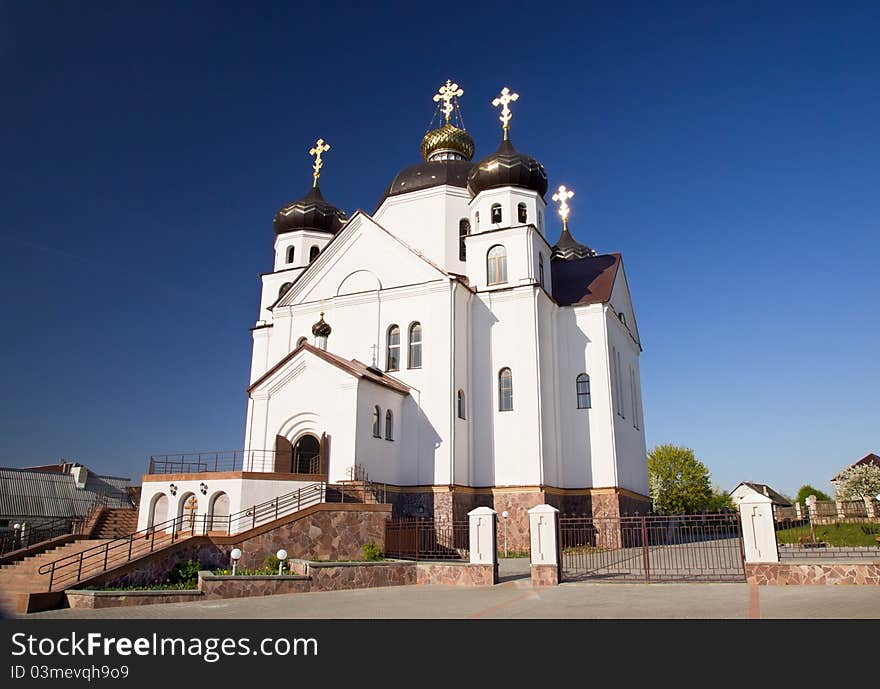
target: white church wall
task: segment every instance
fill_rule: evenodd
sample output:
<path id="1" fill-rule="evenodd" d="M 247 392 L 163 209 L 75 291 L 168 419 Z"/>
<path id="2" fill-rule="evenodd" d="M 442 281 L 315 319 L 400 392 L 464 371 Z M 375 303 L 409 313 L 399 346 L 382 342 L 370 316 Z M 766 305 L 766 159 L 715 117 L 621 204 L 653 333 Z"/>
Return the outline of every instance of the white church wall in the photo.
<path id="1" fill-rule="evenodd" d="M 281 293 L 282 286 L 286 284 L 295 282 L 305 269 L 303 268 L 292 268 L 273 273 L 268 273 L 261 275 L 261 302 L 259 320 L 271 323 L 274 317 L 273 312 L 270 307 L 277 302 Z"/>
<path id="2" fill-rule="evenodd" d="M 276 272 L 292 268 L 306 267 L 310 263 L 311 247 L 316 246 L 320 252 L 325 247 L 333 237 L 331 234 L 306 230 L 285 233 L 276 236 L 274 269 Z M 287 262 L 289 247 L 294 247 L 293 262 Z"/>
<path id="3" fill-rule="evenodd" d="M 561 486 L 563 482 L 561 469 L 562 461 L 559 439 L 559 399 L 558 392 L 559 342 L 556 324 L 558 308 L 542 289 L 533 288 L 533 301 L 537 323 L 536 332 L 536 341 L 539 357 L 539 414 L 541 434 L 541 449 L 542 481 L 543 485 Z"/>
<path id="4" fill-rule="evenodd" d="M 467 241 L 467 276 L 472 287 L 482 291 L 488 290 L 507 289 L 515 286 L 529 284 L 536 281 L 535 267 L 537 260 L 534 256 L 534 230 L 527 226 L 522 226 L 493 231 L 483 232 L 470 236 Z M 506 250 L 507 258 L 507 279 L 504 283 L 488 284 L 488 266 L 487 261 L 489 249 L 501 244 Z"/>
<path id="5" fill-rule="evenodd" d="M 251 384 L 270 367 L 269 362 L 269 343 L 273 327 L 261 327 L 252 330 L 253 347 L 252 352 L 252 360 L 250 378 Z"/>
<path id="6" fill-rule="evenodd" d="M 358 465 L 365 469 L 371 481 L 386 483 L 397 483 L 401 474 L 401 455 L 403 447 L 413 447 L 413 440 L 408 437 L 412 434 L 418 439 L 419 430 L 416 426 L 416 420 L 404 413 L 404 395 L 362 378 L 358 383 L 355 432 L 355 450 L 351 467 Z M 373 411 L 378 405 L 380 413 L 379 422 L 379 437 L 373 437 Z M 387 423 L 386 414 L 390 409 L 392 413 L 392 440 L 386 439 Z M 349 478 L 346 474 L 349 467 L 335 466 L 334 475 L 341 473 L 343 478 Z"/>
<path id="7" fill-rule="evenodd" d="M 468 206 L 470 196 L 465 189 L 446 185 L 390 197 L 386 199 L 373 216 L 376 222 L 445 270 L 457 273 L 464 272 L 464 263 L 459 260 L 459 221 L 470 217 Z"/>
<path id="8" fill-rule="evenodd" d="M 470 202 L 470 213 L 472 233 L 479 233 L 527 224 L 539 227 L 539 215 L 543 216 L 546 206 L 540 195 L 535 192 L 514 187 L 503 187 L 487 190 L 482 192 Z M 499 204 L 501 208 L 501 223 L 493 223 L 491 211 L 494 204 Z M 519 221 L 518 207 L 521 202 L 526 206 L 526 217 L 525 222 Z M 477 223 L 477 214 L 479 214 L 479 223 Z M 541 226 L 543 232 L 543 220 Z"/>
<path id="9" fill-rule="evenodd" d="M 471 408 L 470 365 L 471 303 L 474 296 L 464 285 L 455 285 L 454 339 L 454 361 L 452 395 L 449 402 L 454 434 L 454 454 L 453 483 L 461 485 L 470 485 L 471 434 L 473 430 Z M 464 420 L 458 417 L 458 390 L 464 392 Z"/>

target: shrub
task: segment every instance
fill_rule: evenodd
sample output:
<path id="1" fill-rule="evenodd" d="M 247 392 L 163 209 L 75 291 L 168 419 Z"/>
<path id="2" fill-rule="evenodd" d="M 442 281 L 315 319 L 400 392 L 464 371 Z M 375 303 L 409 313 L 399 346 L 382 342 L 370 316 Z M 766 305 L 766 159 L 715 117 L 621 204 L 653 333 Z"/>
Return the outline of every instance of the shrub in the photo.
<path id="1" fill-rule="evenodd" d="M 365 561 L 379 561 L 383 559 L 382 553 L 379 547 L 376 543 L 371 541 L 362 546 L 363 555 Z"/>
<path id="2" fill-rule="evenodd" d="M 174 567 L 170 575 L 170 584 L 182 584 L 186 588 L 197 586 L 198 574 L 201 568 L 199 560 L 195 559 L 178 562 Z"/>
<path id="3" fill-rule="evenodd" d="M 269 574 L 277 575 L 279 571 L 279 567 L 282 563 L 274 553 L 268 556 L 264 562 L 265 572 Z M 289 561 L 289 557 L 282 562 L 285 564 Z M 283 573 L 285 568 L 281 568 Z"/>

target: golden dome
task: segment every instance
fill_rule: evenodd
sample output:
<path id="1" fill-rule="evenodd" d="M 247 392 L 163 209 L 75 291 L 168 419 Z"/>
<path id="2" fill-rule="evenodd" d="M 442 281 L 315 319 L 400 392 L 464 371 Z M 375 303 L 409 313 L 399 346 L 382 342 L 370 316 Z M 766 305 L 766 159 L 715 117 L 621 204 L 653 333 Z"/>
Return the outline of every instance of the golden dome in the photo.
<path id="1" fill-rule="evenodd" d="M 421 143 L 421 152 L 425 160 L 462 159 L 471 160 L 475 151 L 474 141 L 466 131 L 447 123 L 441 127 L 430 131 L 425 135 Z"/>

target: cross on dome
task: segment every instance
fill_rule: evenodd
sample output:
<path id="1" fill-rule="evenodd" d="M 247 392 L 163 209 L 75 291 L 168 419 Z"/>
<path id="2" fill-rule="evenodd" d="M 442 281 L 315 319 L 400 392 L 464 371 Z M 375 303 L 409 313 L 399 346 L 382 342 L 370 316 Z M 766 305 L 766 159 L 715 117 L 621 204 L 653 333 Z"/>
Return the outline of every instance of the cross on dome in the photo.
<path id="1" fill-rule="evenodd" d="M 452 102 L 454 99 L 463 95 L 463 91 L 457 83 L 452 82 L 448 78 L 446 84 L 441 86 L 438 91 L 433 97 L 434 102 L 444 101 L 440 109 L 445 115 L 446 124 L 450 124 L 450 117 L 454 110 Z"/>
<path id="2" fill-rule="evenodd" d="M 512 116 L 508 104 L 515 101 L 519 98 L 519 94 L 510 91 L 507 86 L 501 89 L 500 95 L 491 102 L 494 107 L 502 106 L 501 115 L 498 119 L 502 122 L 504 134 L 504 139 L 507 140 L 508 138 L 509 123 Z"/>
<path id="3" fill-rule="evenodd" d="M 315 146 L 309 150 L 310 156 L 314 156 L 315 160 L 313 166 L 313 187 L 317 187 L 320 174 L 320 169 L 323 167 L 322 154 L 330 149 L 329 144 L 325 144 L 324 139 L 318 138 Z"/>
<path id="4" fill-rule="evenodd" d="M 551 198 L 555 201 L 559 203 L 558 213 L 562 219 L 564 229 L 567 229 L 567 221 L 570 211 L 567 201 L 574 196 L 574 192 L 568 189 L 562 184 Z"/>

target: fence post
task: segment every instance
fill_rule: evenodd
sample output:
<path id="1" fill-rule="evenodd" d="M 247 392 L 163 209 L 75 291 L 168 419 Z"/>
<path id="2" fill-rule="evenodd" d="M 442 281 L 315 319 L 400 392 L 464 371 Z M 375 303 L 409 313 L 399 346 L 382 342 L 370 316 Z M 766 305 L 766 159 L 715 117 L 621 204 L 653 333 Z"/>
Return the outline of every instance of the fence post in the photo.
<path id="1" fill-rule="evenodd" d="M 878 516 L 875 511 L 874 506 L 873 498 L 870 496 L 865 496 L 863 499 L 865 503 L 866 509 L 866 516 L 870 519 L 876 518 Z"/>
<path id="2" fill-rule="evenodd" d="M 547 504 L 540 504 L 528 510 L 529 518 L 530 544 L 530 566 L 532 585 L 537 586 L 557 585 L 561 577 L 561 566 L 559 542 L 559 510 Z"/>
<path id="3" fill-rule="evenodd" d="M 480 565 L 491 568 L 491 580 L 493 584 L 498 583 L 497 538 L 497 512 L 489 507 L 483 506 L 468 512 L 469 526 L 469 560 L 472 565 Z"/>
<path id="4" fill-rule="evenodd" d="M 808 514 L 809 519 L 814 523 L 817 518 L 817 498 L 814 494 L 806 498 L 806 503 Z"/>
<path id="5" fill-rule="evenodd" d="M 801 504 L 797 501 L 794 506 L 797 519 L 804 519 Z"/>
<path id="6" fill-rule="evenodd" d="M 843 502 L 839 501 L 835 501 L 835 506 L 837 515 L 839 519 L 844 519 L 846 516 L 844 505 L 843 506 Z"/>
<path id="7" fill-rule="evenodd" d="M 765 563 L 778 563 L 779 559 L 772 508 L 772 500 L 768 497 L 761 494 L 752 493 L 741 499 L 739 507 L 746 564 Z M 747 579 L 749 574 L 747 570 Z"/>

